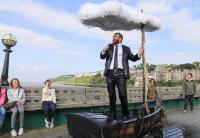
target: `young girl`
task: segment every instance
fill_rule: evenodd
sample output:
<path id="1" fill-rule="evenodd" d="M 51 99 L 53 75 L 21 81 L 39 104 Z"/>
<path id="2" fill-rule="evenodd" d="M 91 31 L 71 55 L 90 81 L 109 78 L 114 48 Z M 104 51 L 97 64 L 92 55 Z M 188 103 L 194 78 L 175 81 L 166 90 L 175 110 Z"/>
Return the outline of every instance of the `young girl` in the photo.
<path id="1" fill-rule="evenodd" d="M 5 102 L 6 98 L 6 89 L 2 87 L 1 86 L 1 79 L 0 82 L 0 129 L 3 124 L 3 122 L 5 118 L 5 110 L 3 106 Z"/>
<path id="2" fill-rule="evenodd" d="M 45 114 L 45 126 L 48 128 L 53 128 L 54 126 L 53 114 L 54 114 L 56 107 L 56 98 L 55 89 L 51 88 L 51 82 L 50 80 L 46 80 L 45 82 L 45 86 L 42 91 L 42 107 Z"/>
<path id="3" fill-rule="evenodd" d="M 197 89 L 196 86 L 196 84 L 194 80 L 193 81 L 193 77 L 192 73 L 187 73 L 185 82 L 183 84 L 183 94 L 185 97 L 184 112 L 188 111 L 187 110 L 187 105 L 189 102 L 191 109 L 192 112 L 193 110 L 193 99 Z"/>
<path id="4" fill-rule="evenodd" d="M 23 129 L 24 121 L 24 105 L 26 97 L 25 96 L 24 89 L 21 88 L 19 80 L 17 78 L 13 78 L 10 83 L 10 87 L 7 92 L 8 102 L 11 102 L 16 101 L 16 104 L 14 108 L 10 109 L 12 111 L 11 122 L 11 134 L 13 137 L 17 136 L 17 132 L 15 128 L 15 125 L 17 116 L 17 112 L 19 112 L 20 122 L 20 129 L 19 127 L 18 135 L 23 135 L 24 131 Z"/>

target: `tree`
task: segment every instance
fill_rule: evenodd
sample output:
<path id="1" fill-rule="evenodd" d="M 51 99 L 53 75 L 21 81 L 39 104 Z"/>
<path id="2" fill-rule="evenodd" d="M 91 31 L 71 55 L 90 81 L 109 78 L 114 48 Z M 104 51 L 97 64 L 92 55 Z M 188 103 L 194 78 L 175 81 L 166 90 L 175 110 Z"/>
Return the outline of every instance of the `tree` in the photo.
<path id="1" fill-rule="evenodd" d="M 150 72 L 155 70 L 156 66 L 157 65 L 151 64 L 150 64 L 148 68 L 149 73 Z"/>

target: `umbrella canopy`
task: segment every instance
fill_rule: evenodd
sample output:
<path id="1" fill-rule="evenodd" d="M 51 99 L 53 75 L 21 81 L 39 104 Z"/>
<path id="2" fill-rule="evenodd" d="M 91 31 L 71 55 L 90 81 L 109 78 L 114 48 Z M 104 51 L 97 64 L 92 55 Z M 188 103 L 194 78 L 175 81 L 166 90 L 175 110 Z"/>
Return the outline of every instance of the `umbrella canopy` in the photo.
<path id="1" fill-rule="evenodd" d="M 79 12 L 80 19 L 83 24 L 89 27 L 98 27 L 105 31 L 124 30 L 132 30 L 136 29 L 137 30 L 141 30 L 142 41 L 141 44 L 143 49 L 145 50 L 144 43 L 145 45 L 145 32 L 152 32 L 157 30 L 160 29 L 160 24 L 159 20 L 155 17 L 151 15 L 147 15 L 142 12 L 138 12 L 135 8 L 118 2 L 116 1 L 109 1 L 99 4 L 87 3 L 82 6 Z M 145 51 L 142 55 L 143 67 L 143 79 L 144 83 L 143 90 L 143 102 L 146 107 L 147 103 L 147 97 L 148 79 L 146 63 L 145 53 Z"/>
<path id="2" fill-rule="evenodd" d="M 100 4 L 87 3 L 83 5 L 82 6 L 79 12 L 80 19 L 83 24 L 89 27 L 98 27 L 105 31 L 124 30 L 131 30 L 138 29 L 140 30 L 143 24 L 145 32 L 150 32 L 158 30 L 160 27 L 160 21 L 155 17 L 151 15 L 147 15 L 143 13 L 138 11 L 133 7 L 120 3 L 116 1 L 108 1 Z"/>

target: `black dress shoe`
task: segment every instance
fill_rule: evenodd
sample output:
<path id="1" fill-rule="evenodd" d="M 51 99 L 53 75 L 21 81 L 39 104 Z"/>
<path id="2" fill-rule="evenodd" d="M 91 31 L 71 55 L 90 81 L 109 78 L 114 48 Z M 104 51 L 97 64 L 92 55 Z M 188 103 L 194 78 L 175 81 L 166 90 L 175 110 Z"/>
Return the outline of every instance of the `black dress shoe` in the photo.
<path id="1" fill-rule="evenodd" d="M 129 118 L 129 116 L 123 116 L 123 120 L 128 120 Z"/>
<path id="2" fill-rule="evenodd" d="M 111 121 L 116 120 L 116 115 L 108 115 L 107 120 L 107 121 Z"/>
<path id="3" fill-rule="evenodd" d="M 108 116 L 106 120 L 106 121 L 111 122 L 115 119 L 111 118 Z"/>

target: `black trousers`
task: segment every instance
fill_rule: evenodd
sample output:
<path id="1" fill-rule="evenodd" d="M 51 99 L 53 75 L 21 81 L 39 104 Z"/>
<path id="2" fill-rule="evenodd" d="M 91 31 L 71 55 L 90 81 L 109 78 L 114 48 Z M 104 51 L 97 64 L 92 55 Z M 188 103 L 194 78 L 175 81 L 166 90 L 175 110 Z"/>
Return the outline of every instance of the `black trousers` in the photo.
<path id="1" fill-rule="evenodd" d="M 192 95 L 185 95 L 185 99 L 184 110 L 187 110 L 187 104 L 189 103 L 192 111 L 193 109 L 193 100 L 194 96 Z"/>
<path id="2" fill-rule="evenodd" d="M 45 118 L 46 116 L 47 121 L 51 122 L 53 117 L 54 111 L 55 113 L 56 105 L 54 102 L 50 101 L 43 101 L 42 104 L 42 108 L 45 114 Z"/>
<path id="3" fill-rule="evenodd" d="M 110 114 L 112 117 L 116 119 L 116 92 L 115 88 L 117 85 L 119 97 L 121 104 L 122 112 L 123 116 L 128 117 L 129 117 L 128 105 L 127 92 L 127 83 L 126 83 L 127 81 L 125 77 L 123 76 L 125 75 L 119 75 L 118 77 L 114 77 L 111 75 L 107 77 L 106 76 L 107 87 L 109 95 Z"/>

